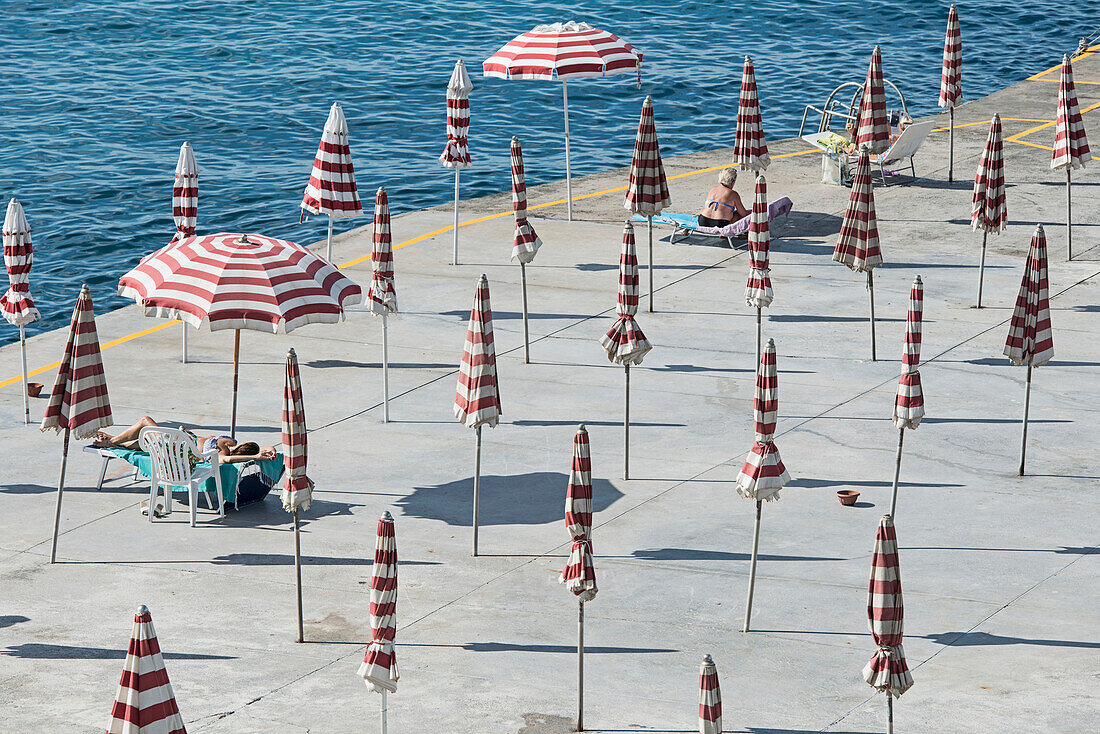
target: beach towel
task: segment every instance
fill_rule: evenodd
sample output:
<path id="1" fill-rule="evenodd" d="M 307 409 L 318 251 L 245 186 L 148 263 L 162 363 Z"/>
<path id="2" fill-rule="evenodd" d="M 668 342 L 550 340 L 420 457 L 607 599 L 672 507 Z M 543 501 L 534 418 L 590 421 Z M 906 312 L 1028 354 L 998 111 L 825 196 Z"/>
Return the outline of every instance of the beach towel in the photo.
<path id="1" fill-rule="evenodd" d="M 221 480 L 224 500 L 228 504 L 238 504 L 238 483 L 244 484 L 246 479 L 260 473 L 259 479 L 269 489 L 275 485 L 282 476 L 284 469 L 283 457 L 280 452 L 274 459 L 236 463 L 220 464 Z M 134 466 L 142 477 L 149 479 L 151 472 L 151 460 L 149 454 L 137 449 L 113 448 L 109 450 L 119 458 Z M 267 493 L 261 491 L 258 498 L 254 488 L 246 493 L 242 492 L 240 497 L 241 503 L 260 500 Z M 199 492 L 209 492 L 211 497 L 216 497 L 216 486 L 212 477 L 203 482 L 199 488 Z M 186 488 L 174 488 L 174 493 L 186 493 Z M 204 461 L 196 465 L 202 469 L 210 465 Z"/>

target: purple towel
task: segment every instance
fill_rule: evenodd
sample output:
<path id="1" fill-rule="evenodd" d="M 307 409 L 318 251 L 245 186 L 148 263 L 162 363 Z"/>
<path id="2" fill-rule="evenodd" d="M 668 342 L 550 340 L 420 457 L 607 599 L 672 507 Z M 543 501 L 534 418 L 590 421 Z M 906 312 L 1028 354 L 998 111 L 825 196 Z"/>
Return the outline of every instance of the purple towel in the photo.
<path id="1" fill-rule="evenodd" d="M 731 223 L 721 228 L 699 226 L 695 229 L 700 233 L 723 237 L 732 237 L 748 232 L 751 218 L 751 214 L 739 220 Z M 789 214 L 793 207 L 793 201 L 788 197 L 784 196 L 774 201 L 769 204 L 768 213 L 769 222 L 779 216 Z"/>

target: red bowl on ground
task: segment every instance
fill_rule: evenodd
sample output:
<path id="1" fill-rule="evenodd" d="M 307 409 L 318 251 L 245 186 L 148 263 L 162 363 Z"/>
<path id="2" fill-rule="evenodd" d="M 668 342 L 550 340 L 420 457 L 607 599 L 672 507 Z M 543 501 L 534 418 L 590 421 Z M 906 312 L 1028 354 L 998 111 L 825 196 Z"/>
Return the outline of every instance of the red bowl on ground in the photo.
<path id="1" fill-rule="evenodd" d="M 27 392 L 29 397 L 38 397 L 44 387 L 43 383 L 31 382 L 27 384 Z"/>
<path id="2" fill-rule="evenodd" d="M 860 493 L 858 491 L 850 490 L 840 490 L 836 492 L 838 499 L 842 505 L 849 506 L 854 505 L 858 498 Z"/>

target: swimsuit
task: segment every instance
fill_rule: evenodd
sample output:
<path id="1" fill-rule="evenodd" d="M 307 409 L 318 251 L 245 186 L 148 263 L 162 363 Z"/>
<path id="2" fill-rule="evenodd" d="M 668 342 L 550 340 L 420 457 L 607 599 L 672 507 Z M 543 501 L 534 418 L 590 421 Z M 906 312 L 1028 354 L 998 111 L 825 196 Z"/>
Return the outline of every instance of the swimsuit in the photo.
<path id="1" fill-rule="evenodd" d="M 201 449 L 204 453 L 212 449 L 217 447 L 217 441 L 223 438 L 232 440 L 232 437 L 227 435 L 223 435 L 221 436 L 215 436 L 207 437 L 203 443 Z"/>
<path id="2" fill-rule="evenodd" d="M 720 228 L 724 227 L 732 222 L 732 218 L 728 219 L 721 219 L 713 218 L 703 214 L 698 214 L 698 221 L 700 226 L 716 228 Z M 716 200 L 707 200 L 704 210 L 708 209 L 712 206 L 724 206 L 736 215 L 737 211 L 736 208 L 724 202 Z"/>

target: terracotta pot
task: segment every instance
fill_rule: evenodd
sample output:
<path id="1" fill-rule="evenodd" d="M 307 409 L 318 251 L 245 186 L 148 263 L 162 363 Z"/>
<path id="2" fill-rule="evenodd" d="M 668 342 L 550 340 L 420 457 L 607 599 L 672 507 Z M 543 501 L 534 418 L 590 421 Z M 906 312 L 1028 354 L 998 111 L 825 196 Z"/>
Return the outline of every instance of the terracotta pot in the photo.
<path id="1" fill-rule="evenodd" d="M 855 504 L 860 494 L 858 491 L 850 490 L 838 490 L 836 493 L 839 500 L 842 505 L 850 506 Z"/>
<path id="2" fill-rule="evenodd" d="M 43 383 L 31 382 L 27 384 L 27 392 L 30 397 L 38 397 L 44 387 Z"/>

